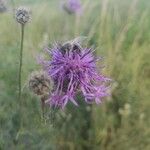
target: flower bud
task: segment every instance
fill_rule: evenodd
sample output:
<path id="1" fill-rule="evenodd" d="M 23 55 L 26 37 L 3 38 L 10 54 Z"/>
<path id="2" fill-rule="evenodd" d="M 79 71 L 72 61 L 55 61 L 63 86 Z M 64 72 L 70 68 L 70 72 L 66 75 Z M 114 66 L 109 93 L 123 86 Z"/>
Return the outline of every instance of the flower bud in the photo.
<path id="1" fill-rule="evenodd" d="M 31 74 L 29 80 L 29 89 L 35 93 L 37 95 L 44 96 L 49 95 L 50 89 L 50 80 L 48 76 L 45 72 L 41 71 L 36 71 L 32 73 Z"/>
<path id="2" fill-rule="evenodd" d="M 23 7 L 19 7 L 16 11 L 15 17 L 17 22 L 23 25 L 25 25 L 30 19 L 30 12 L 28 8 Z"/>

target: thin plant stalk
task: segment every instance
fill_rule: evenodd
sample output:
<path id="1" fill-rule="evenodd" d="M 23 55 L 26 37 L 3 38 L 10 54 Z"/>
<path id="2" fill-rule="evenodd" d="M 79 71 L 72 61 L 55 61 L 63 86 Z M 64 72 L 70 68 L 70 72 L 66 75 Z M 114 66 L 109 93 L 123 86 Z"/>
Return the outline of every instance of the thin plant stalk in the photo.
<path id="1" fill-rule="evenodd" d="M 24 25 L 21 25 L 21 41 L 20 50 L 20 54 L 19 59 L 20 57 L 19 62 L 19 80 L 18 85 L 19 83 L 18 87 L 19 85 L 19 97 L 18 95 L 19 99 L 20 105 L 20 110 L 22 106 L 22 99 L 21 101 L 22 91 L 22 64 L 23 54 L 23 50 L 24 36 Z"/>
<path id="2" fill-rule="evenodd" d="M 42 120 L 44 120 L 45 114 L 45 97 L 41 97 L 41 104 L 42 116 Z"/>
<path id="3" fill-rule="evenodd" d="M 19 64 L 19 78 L 18 82 L 19 90 L 18 99 L 20 104 L 19 108 L 20 118 L 20 128 L 17 133 L 15 140 L 17 141 L 20 133 L 21 132 L 22 124 L 22 98 L 21 100 L 22 94 L 22 65 L 23 51 L 24 36 L 24 25 L 21 25 L 21 38 L 20 49 Z"/>
<path id="4" fill-rule="evenodd" d="M 24 32 L 25 24 L 29 21 L 30 17 L 29 10 L 27 8 L 23 7 L 20 7 L 16 9 L 15 14 L 15 18 L 17 22 L 22 26 L 20 26 L 21 28 L 21 35 L 20 48 L 19 63 L 18 78 L 18 89 L 19 87 L 18 97 L 19 109 L 18 109 L 20 121 L 20 127 L 17 134 L 16 139 L 17 140 L 21 131 L 21 130 L 23 126 L 22 117 L 23 119 L 22 107 L 23 109 L 22 105 L 23 107 L 22 103 L 23 105 L 22 96 L 22 68 L 23 56 L 23 52 L 24 36 Z"/>

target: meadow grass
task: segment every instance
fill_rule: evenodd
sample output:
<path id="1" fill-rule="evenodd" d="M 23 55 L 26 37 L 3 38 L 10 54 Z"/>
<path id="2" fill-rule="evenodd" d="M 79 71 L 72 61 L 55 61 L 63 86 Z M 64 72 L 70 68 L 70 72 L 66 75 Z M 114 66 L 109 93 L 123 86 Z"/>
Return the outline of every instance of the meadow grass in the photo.
<path id="1" fill-rule="evenodd" d="M 32 19 L 25 29 L 25 34 L 23 62 L 23 91 L 22 102 L 23 100 L 22 117 L 19 113 L 19 103 L 17 99 L 18 89 L 17 90 L 18 77 L 20 30 L 20 26 L 16 23 L 11 11 L 0 15 L 0 70 L 0 149 L 5 150 L 11 149 L 18 150 L 24 149 L 47 150 L 52 149 L 63 150 L 80 150 L 84 149 L 97 150 L 101 149 L 104 150 L 150 150 L 150 121 L 149 117 L 150 113 L 150 103 L 149 99 L 150 95 L 150 67 L 150 17 L 150 4 L 149 0 L 128 0 L 124 1 L 118 0 L 83 0 L 84 10 L 82 16 L 71 16 L 67 14 L 60 9 L 60 5 L 58 0 L 54 1 L 20 1 L 14 0 L 16 6 L 23 4 L 29 5 L 32 10 Z M 50 123 L 41 121 L 41 109 L 39 99 L 32 94 L 28 89 L 27 84 L 28 76 L 31 72 L 40 68 L 36 61 L 36 57 L 41 53 L 44 46 L 49 45 L 56 41 L 63 41 L 70 40 L 79 36 L 86 36 L 88 45 L 96 47 L 96 54 L 104 57 L 104 62 L 101 63 L 106 66 L 103 70 L 104 74 L 111 77 L 114 81 L 112 88 L 112 95 L 106 99 L 104 103 L 99 106 L 84 106 L 77 108 L 70 106 L 66 112 L 61 111 L 57 114 L 56 126 L 52 127 Z M 20 131 L 20 117 L 23 122 L 23 127 Z"/>

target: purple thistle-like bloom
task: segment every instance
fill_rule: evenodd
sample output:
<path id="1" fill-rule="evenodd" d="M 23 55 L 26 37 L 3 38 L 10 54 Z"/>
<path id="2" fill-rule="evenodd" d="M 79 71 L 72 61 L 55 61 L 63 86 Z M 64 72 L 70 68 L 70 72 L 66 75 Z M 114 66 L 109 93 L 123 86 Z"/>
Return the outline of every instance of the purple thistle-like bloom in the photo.
<path id="1" fill-rule="evenodd" d="M 81 12 L 81 4 L 80 0 L 67 0 L 66 4 L 65 2 L 63 6 L 63 7 L 68 13 L 72 14 L 76 13 Z"/>
<path id="2" fill-rule="evenodd" d="M 56 44 L 52 49 L 47 49 L 48 52 L 50 56 L 51 60 L 42 61 L 44 68 L 47 72 L 51 79 L 53 83 L 53 89 L 48 100 L 46 102 L 50 104 L 50 106 L 59 107 L 64 108 L 69 101 L 73 102 L 77 107 L 78 105 L 77 100 L 76 98 L 79 93 L 82 93 L 86 102 L 89 103 L 93 103 L 94 101 L 98 104 L 102 102 L 102 97 L 108 96 L 108 91 L 109 86 L 107 86 L 108 81 L 110 81 L 110 79 L 105 77 L 102 75 L 98 73 L 98 70 L 96 66 L 96 62 L 98 61 L 93 54 L 93 53 L 92 49 L 88 48 L 82 48 L 80 44 L 78 43 L 67 43 L 63 45 L 60 45 Z"/>

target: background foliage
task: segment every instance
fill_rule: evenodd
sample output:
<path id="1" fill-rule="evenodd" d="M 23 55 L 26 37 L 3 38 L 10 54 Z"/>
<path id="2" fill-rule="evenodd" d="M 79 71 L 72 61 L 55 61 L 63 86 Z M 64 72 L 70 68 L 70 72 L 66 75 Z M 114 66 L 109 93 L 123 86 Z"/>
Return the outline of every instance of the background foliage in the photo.
<path id="1" fill-rule="evenodd" d="M 26 149 L 35 150 L 84 150 L 100 150 L 150 150 L 150 118 L 149 120 L 150 110 L 149 92 L 150 86 L 150 60 L 150 6 L 150 0 L 128 0 L 124 1 L 118 0 L 83 0 L 84 11 L 81 17 L 77 16 L 71 16 L 67 14 L 61 9 L 59 0 L 35 0 L 16 0 L 8 2 L 9 11 L 0 15 L 0 150 L 22 150 Z M 27 85 L 28 76 L 31 72 L 40 68 L 36 63 L 36 56 L 42 52 L 42 48 L 47 44 L 51 44 L 55 41 L 63 41 L 72 39 L 79 36 L 87 36 L 89 46 L 95 45 L 97 55 L 101 55 L 105 57 L 103 64 L 105 64 L 104 74 L 113 78 L 115 82 L 112 87 L 112 94 L 101 106 L 89 106 L 82 104 L 78 109 L 70 104 L 65 111 L 56 110 L 55 112 L 47 108 L 46 120 L 41 120 L 41 111 L 40 100 L 29 91 Z M 19 103 L 17 99 L 18 69 L 18 63 L 20 40 L 20 26 L 16 23 L 11 9 L 20 5 L 26 5 L 30 7 L 32 11 L 32 19 L 25 29 L 24 57 L 23 64 L 23 81 L 24 85 L 23 92 L 23 102 L 22 115 L 19 114 Z"/>

